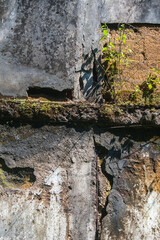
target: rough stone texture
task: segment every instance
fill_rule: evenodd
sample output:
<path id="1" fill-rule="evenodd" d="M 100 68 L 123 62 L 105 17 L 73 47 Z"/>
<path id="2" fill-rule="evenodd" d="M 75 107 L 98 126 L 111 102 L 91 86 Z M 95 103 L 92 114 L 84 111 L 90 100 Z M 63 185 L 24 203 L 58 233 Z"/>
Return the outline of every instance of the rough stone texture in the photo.
<path id="1" fill-rule="evenodd" d="M 147 0 L 103 0 L 102 16 L 101 21 L 104 23 L 160 23 L 160 4 L 159 0 L 151 0 L 153 1 Z"/>
<path id="2" fill-rule="evenodd" d="M 159 184 L 160 170 L 159 166 L 160 154 L 160 138 L 159 134 L 160 118 L 159 102 L 156 106 L 117 106 L 92 104 L 47 102 L 9 101 L 0 101 L 0 156 L 0 239 L 9 240 L 31 240 L 100 240 L 129 239 L 133 240 L 142 239 L 159 239 Z M 0 0 L 0 91 L 1 95 L 26 96 L 29 87 L 51 88 L 60 91 L 68 89 L 74 89 L 74 97 L 78 99 L 89 96 L 101 77 L 98 73 L 98 52 L 99 24 L 105 22 L 132 22 L 159 23 L 159 1 L 122 1 L 116 2 L 112 1 L 66 0 L 46 1 L 34 0 Z M 145 55 L 150 54 L 150 50 L 145 49 Z M 146 42 L 151 40 L 146 38 Z"/>
<path id="3" fill-rule="evenodd" d="M 0 32 L 1 34 L 1 72 L 0 76 L 1 92 L 6 95 L 18 95 L 25 96 L 27 95 L 26 91 L 29 86 L 51 87 L 61 91 L 68 88 L 73 89 L 73 78 L 72 74 L 74 70 L 74 58 L 76 33 L 75 28 L 77 15 L 76 14 L 76 7 L 74 1 L 48 1 L 50 0 L 42 1 L 13 1 L 12 5 L 9 1 L 0 2 L 2 6 L 5 4 L 5 8 L 0 11 L 6 10 L 8 17 L 2 21 Z"/>
<path id="4" fill-rule="evenodd" d="M 132 105 L 126 105 L 121 106 L 105 104 L 99 105 L 100 104 L 81 103 L 67 102 L 69 103 L 51 102 L 34 102 L 19 100 L 10 100 L 12 101 L 4 100 L 0 100 L 0 123 L 6 123 L 6 121 L 9 125 L 16 124 L 31 124 L 37 126 L 49 124 L 52 125 L 58 124 L 73 125 L 97 125 L 106 127 L 123 126 L 121 127 L 130 126 L 147 126 L 160 127 L 160 112 L 159 105 L 155 105 L 151 106 L 143 105 L 136 106 Z"/>
<path id="5" fill-rule="evenodd" d="M 73 128 L 62 126 L 46 126 L 38 128 L 34 128 L 28 125 L 19 127 L 0 125 L 0 132 L 0 204 L 1 208 L 0 219 L 0 238 L 7 240 L 13 239 L 17 240 L 24 239 L 46 240 L 50 239 L 69 240 L 92 240 L 129 239 L 133 240 L 142 239 L 158 239 L 160 230 L 158 217 L 160 213 L 159 206 L 159 185 L 160 169 L 159 165 L 160 155 L 160 135 L 156 128 L 135 128 L 129 129 L 96 127 L 90 128 L 79 127 Z"/>
<path id="6" fill-rule="evenodd" d="M 27 89 L 30 87 L 46 87 L 55 89 L 59 91 L 66 89 L 75 89 L 75 98 L 80 90 L 79 81 L 80 74 L 85 84 L 91 85 L 93 78 L 93 55 L 92 50 L 99 37 L 97 33 L 99 25 L 98 14 L 99 9 L 97 0 L 91 2 L 82 0 L 78 1 L 74 0 L 70 1 L 59 0 L 53 1 L 48 0 L 42 1 L 30 1 L 14 0 L 11 5 L 10 0 L 0 1 L 0 15 L 2 22 L 0 28 L 0 39 L 1 43 L 0 50 L 0 86 L 2 95 L 17 96 L 27 96 Z M 91 62 L 84 62 L 88 60 L 87 54 L 91 54 L 90 58 Z M 81 73 L 83 63 L 84 65 L 82 73 Z"/>
<path id="7" fill-rule="evenodd" d="M 34 102 L 22 101 L 4 101 L 0 101 L 0 122 L 4 124 L 0 126 L 0 203 L 1 209 L 0 220 L 0 238 L 8 240 L 33 239 L 50 239 L 71 240 L 128 239 L 135 240 L 143 237 L 148 240 L 158 238 L 160 229 L 157 220 L 159 213 L 159 182 L 160 138 L 159 134 L 160 114 L 158 106 L 150 109 L 146 106 L 118 106 L 77 103 Z"/>
<path id="8" fill-rule="evenodd" d="M 94 144 L 92 131 L 85 131 L 82 129 L 77 129 L 61 127 L 46 127 L 34 129 L 29 126 L 17 128 L 0 126 L 0 183 L 1 187 L 0 200 L 1 211 L 0 216 L 0 239 L 8 240 L 13 239 L 17 240 L 24 239 L 45 240 L 53 239 L 57 240 L 74 239 L 80 240 L 89 239 L 95 239 L 96 229 L 96 184 Z M 31 178 L 25 178 L 25 184 L 21 185 L 21 180 L 24 180 L 24 170 L 26 167 L 34 170 L 33 174 L 35 178 L 31 184 Z"/>
<path id="9" fill-rule="evenodd" d="M 111 189 L 108 195 L 102 211 L 103 214 L 100 218 L 100 239 L 104 240 L 119 239 L 130 239 L 134 240 L 141 239 L 159 239 L 159 234 L 160 230 L 158 217 L 160 213 L 159 206 L 160 201 L 159 184 L 159 180 L 160 168 L 159 164 L 160 158 L 160 135 L 155 129 L 146 129 L 120 130 L 120 129 L 107 132 L 99 132 L 99 136 L 95 136 L 95 140 L 98 154 L 103 147 L 103 158 L 101 154 L 98 155 L 101 160 L 101 165 L 103 169 L 103 172 L 110 182 L 111 184 Z"/>

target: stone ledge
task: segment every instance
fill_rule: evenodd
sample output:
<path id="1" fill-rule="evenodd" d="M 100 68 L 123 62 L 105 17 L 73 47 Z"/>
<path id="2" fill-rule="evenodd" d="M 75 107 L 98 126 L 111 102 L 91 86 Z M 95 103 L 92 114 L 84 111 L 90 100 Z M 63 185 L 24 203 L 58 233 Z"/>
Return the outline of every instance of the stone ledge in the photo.
<path id="1" fill-rule="evenodd" d="M 14 124 L 48 125 L 63 124 L 71 125 L 69 124 L 90 124 L 96 125 L 103 124 L 104 127 L 119 126 L 137 126 L 141 125 L 146 126 L 160 126 L 160 106 L 132 105 L 118 105 L 120 106 L 105 104 L 100 105 L 92 103 L 80 102 L 60 102 L 34 101 L 20 100 L 0 100 L 0 123 L 9 125 Z"/>

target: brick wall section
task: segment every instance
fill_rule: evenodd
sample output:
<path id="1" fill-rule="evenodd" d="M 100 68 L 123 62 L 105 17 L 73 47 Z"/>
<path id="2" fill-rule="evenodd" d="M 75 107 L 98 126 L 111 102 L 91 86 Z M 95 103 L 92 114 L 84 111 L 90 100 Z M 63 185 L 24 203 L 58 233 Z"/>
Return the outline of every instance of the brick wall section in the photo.
<path id="1" fill-rule="evenodd" d="M 123 48 L 128 48 L 132 50 L 130 54 L 127 50 L 124 57 L 129 60 L 127 65 L 123 63 L 120 64 L 121 74 L 120 78 L 123 84 L 122 89 L 125 90 L 131 90 L 135 89 L 136 85 L 138 85 L 147 80 L 147 76 L 152 73 L 151 69 L 156 67 L 160 70 L 160 25 L 147 25 L 149 26 L 140 25 L 138 26 L 133 24 L 132 26 L 130 25 L 126 26 L 125 31 L 126 38 L 126 42 Z M 118 50 L 120 44 L 117 44 L 118 32 L 114 25 L 109 26 L 110 30 L 110 36 L 112 37 L 112 41 Z"/>

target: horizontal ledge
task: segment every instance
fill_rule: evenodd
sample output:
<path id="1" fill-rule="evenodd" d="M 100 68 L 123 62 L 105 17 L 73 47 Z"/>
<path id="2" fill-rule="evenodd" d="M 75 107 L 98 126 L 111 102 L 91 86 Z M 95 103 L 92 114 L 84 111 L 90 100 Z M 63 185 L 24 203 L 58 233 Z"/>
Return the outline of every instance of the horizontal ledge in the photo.
<path id="1" fill-rule="evenodd" d="M 31 101 L 18 99 L 14 100 L 4 100 L 0 99 L 0 123 L 3 124 L 13 125 L 18 124 L 29 124 L 38 126 L 43 125 L 51 125 L 60 124 L 65 125 L 78 124 L 99 125 L 103 127 L 114 127 L 121 126 L 125 127 L 132 126 L 160 126 L 160 105 L 132 105 L 134 104 L 127 105 L 99 104 L 84 102 L 75 102 L 71 101 L 67 102 L 37 101 Z"/>

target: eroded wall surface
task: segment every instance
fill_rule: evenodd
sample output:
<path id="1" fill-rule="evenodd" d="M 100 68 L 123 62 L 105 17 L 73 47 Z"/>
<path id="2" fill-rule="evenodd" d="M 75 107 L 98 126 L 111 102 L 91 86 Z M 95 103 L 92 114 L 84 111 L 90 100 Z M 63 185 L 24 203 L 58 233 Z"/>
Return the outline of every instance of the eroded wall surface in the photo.
<path id="1" fill-rule="evenodd" d="M 2 14 L 1 19 L 0 35 L 1 45 L 1 57 L 0 55 L 1 67 L 0 81 L 1 87 L 1 93 L 7 95 L 12 95 L 27 96 L 27 90 L 29 86 L 50 87 L 61 91 L 68 88 L 73 88 L 73 76 L 72 76 L 74 65 L 74 58 L 76 35 L 76 21 L 77 17 L 76 10 L 76 5 L 74 1 L 48 1 L 50 0 L 42 1 L 26 1 L 17 0 L 10 2 L 12 1 L 1 1 L 0 6 Z"/>
<path id="2" fill-rule="evenodd" d="M 16 0 L 12 1 L 6 0 L 0 2 L 0 16 L 1 20 L 0 31 L 0 81 L 1 94 L 8 96 L 27 96 L 27 90 L 31 87 L 51 88 L 60 91 L 67 89 L 75 90 L 75 97 L 80 89 L 79 84 L 79 77 L 85 55 L 92 53 L 91 49 L 94 49 L 93 45 L 98 41 L 97 31 L 99 24 L 99 4 L 97 0 L 90 2 L 81 0 L 63 1 L 52 1 L 48 0 L 42 1 L 28 1 Z M 91 81 L 90 76 L 92 72 L 89 68 L 90 73 L 84 77 L 84 81 Z M 88 62 L 89 66 L 94 63 Z"/>
<path id="3" fill-rule="evenodd" d="M 1 126 L 0 166 L 1 164 L 0 178 L 1 187 L 0 200 L 1 204 L 0 225 L 0 239 L 36 239 L 46 240 L 53 239 L 59 240 L 72 239 L 94 239 L 96 227 L 96 189 L 95 156 L 93 138 L 90 131 L 85 132 L 85 130 L 61 127 L 43 127 L 39 129 L 34 129 L 29 126 L 17 128 L 7 128 Z"/>
<path id="4" fill-rule="evenodd" d="M 105 129 L 100 127 L 88 128 L 84 127 L 46 126 L 35 128 L 28 125 L 19 127 L 11 127 L 0 125 L 0 183 L 1 187 L 0 200 L 1 211 L 0 216 L 0 238 L 8 240 L 12 239 L 16 240 L 25 239 L 45 240 L 56 239 L 90 240 L 131 239 L 158 239 L 160 230 L 158 217 L 160 213 L 159 206 L 160 199 L 159 188 L 159 177 L 160 169 L 159 165 L 160 157 L 160 138 L 158 129 L 154 128 Z"/>
<path id="5" fill-rule="evenodd" d="M 103 198 L 105 194 L 104 185 L 100 203 L 105 210 L 100 221 L 101 223 L 101 230 L 100 239 L 107 240 L 116 239 L 158 239 L 160 230 L 158 222 L 160 197 L 159 188 L 159 174 L 160 170 L 159 165 L 160 155 L 159 148 L 160 140 L 158 130 L 150 129 L 145 130 L 141 129 L 134 129 L 127 131 L 123 129 L 119 130 L 112 130 L 109 132 L 100 133 L 100 135 L 96 136 L 97 150 L 103 172 L 110 181 L 111 187 L 110 192 L 106 187 L 106 195 L 109 194 L 104 206 Z"/>

